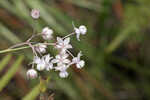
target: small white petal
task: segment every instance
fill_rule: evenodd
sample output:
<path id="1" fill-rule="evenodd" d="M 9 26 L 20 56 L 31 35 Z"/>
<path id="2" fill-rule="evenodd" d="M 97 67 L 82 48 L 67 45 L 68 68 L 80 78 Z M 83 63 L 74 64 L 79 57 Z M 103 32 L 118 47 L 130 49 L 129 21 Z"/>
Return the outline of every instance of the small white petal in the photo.
<path id="1" fill-rule="evenodd" d="M 60 55 L 56 55 L 56 59 L 61 59 L 61 56 Z"/>
<path id="2" fill-rule="evenodd" d="M 56 45 L 56 48 L 61 49 L 62 47 L 62 45 Z"/>
<path id="3" fill-rule="evenodd" d="M 70 38 L 69 37 L 64 40 L 64 45 L 68 45 L 70 41 Z"/>
<path id="4" fill-rule="evenodd" d="M 62 38 L 58 37 L 57 38 L 57 42 L 59 43 L 63 43 L 63 42 Z"/>
<path id="5" fill-rule="evenodd" d="M 48 27 L 44 27 L 46 28 L 43 28 L 42 33 L 45 34 L 49 28 Z"/>
<path id="6" fill-rule="evenodd" d="M 36 56 L 35 56 L 33 60 L 34 61 L 32 62 L 37 64 L 41 62 L 41 61 L 40 57 Z"/>
<path id="7" fill-rule="evenodd" d="M 74 28 L 76 34 L 80 34 L 80 30 L 78 28 Z"/>
<path id="8" fill-rule="evenodd" d="M 65 64 L 70 63 L 70 60 L 69 59 L 65 59 L 64 58 L 63 63 L 67 63 Z"/>
<path id="9" fill-rule="evenodd" d="M 66 45 L 67 50 L 68 49 L 72 48 L 72 45 L 68 44 L 69 45 Z"/>
<path id="10" fill-rule="evenodd" d="M 68 68 L 65 64 L 61 64 L 56 67 L 55 68 L 56 71 L 66 71 L 67 67 Z"/>
<path id="11" fill-rule="evenodd" d="M 62 48 L 60 51 L 60 53 L 66 53 L 67 48 L 66 50 L 66 48 Z"/>
<path id="12" fill-rule="evenodd" d="M 73 63 L 77 63 L 78 62 L 78 58 L 76 57 L 75 56 L 72 60 Z"/>
<path id="13" fill-rule="evenodd" d="M 54 59 L 50 61 L 53 63 L 56 63 L 60 61 L 58 59 Z"/>
<path id="14" fill-rule="evenodd" d="M 80 60 L 81 55 L 82 57 L 82 52 L 80 51 L 77 56 L 78 60 Z"/>
<path id="15" fill-rule="evenodd" d="M 61 55 L 62 59 L 66 59 L 69 55 L 65 52 L 61 52 L 62 54 Z"/>
<path id="16" fill-rule="evenodd" d="M 45 67 L 45 63 L 44 60 L 40 60 L 42 61 L 38 64 L 37 65 L 37 70 L 41 71 L 45 69 L 46 65 Z"/>
<path id="17" fill-rule="evenodd" d="M 52 33 L 53 35 L 53 30 L 51 29 L 49 29 L 48 28 L 47 33 L 51 35 Z"/>
<path id="18" fill-rule="evenodd" d="M 52 69 L 53 69 L 53 65 L 54 64 L 50 63 L 46 66 L 46 70 L 48 71 Z"/>
<path id="19" fill-rule="evenodd" d="M 80 34 L 78 32 L 76 35 L 77 40 L 80 41 Z"/>
<path id="20" fill-rule="evenodd" d="M 50 54 L 48 54 L 42 57 L 45 61 L 47 63 L 49 63 L 50 59 L 52 59 L 52 57 L 50 57 Z"/>

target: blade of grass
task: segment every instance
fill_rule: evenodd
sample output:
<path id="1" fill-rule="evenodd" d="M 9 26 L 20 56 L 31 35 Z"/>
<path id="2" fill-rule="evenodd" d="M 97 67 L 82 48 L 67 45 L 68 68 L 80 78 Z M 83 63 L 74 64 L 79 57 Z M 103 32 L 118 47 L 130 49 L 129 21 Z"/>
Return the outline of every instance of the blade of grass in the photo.
<path id="1" fill-rule="evenodd" d="M 2 61 L 0 63 L 0 73 L 3 69 L 8 63 L 12 56 L 13 55 L 9 54 L 8 55 L 4 57 Z"/>
<path id="2" fill-rule="evenodd" d="M 14 75 L 18 69 L 21 64 L 22 60 L 23 60 L 24 56 L 19 56 L 17 60 L 11 67 L 5 75 L 1 78 L 0 83 L 0 91 L 2 91 L 2 90 L 8 83 Z"/>
<path id="3" fill-rule="evenodd" d="M 110 46 L 109 44 L 107 48 L 106 49 L 106 53 L 110 53 L 114 51 L 127 37 L 128 39 L 128 37 L 131 33 L 135 33 L 134 32 L 137 28 L 136 29 L 136 25 L 131 25 L 131 26 L 125 29 L 124 30 L 124 31 L 119 34 L 110 44 Z"/>
<path id="4" fill-rule="evenodd" d="M 46 86 L 48 83 L 50 79 L 50 77 L 48 77 L 47 80 L 44 80 L 40 79 L 40 83 L 33 88 L 25 97 L 24 96 L 22 100 L 35 100 L 35 99 L 42 91 L 44 93 L 46 91 L 47 87 Z"/>
<path id="5" fill-rule="evenodd" d="M 41 84 L 39 84 L 33 88 L 30 93 L 29 93 L 21 100 L 35 100 L 36 97 L 40 94 L 40 90 Z"/>
<path id="6" fill-rule="evenodd" d="M 86 0 L 68 0 L 68 2 L 71 2 L 73 4 L 83 8 L 89 9 L 94 11 L 99 12 L 101 7 L 99 4 L 100 3 L 96 3 L 90 2 Z"/>
<path id="7" fill-rule="evenodd" d="M 0 31 L 0 35 L 4 36 L 4 37 L 10 41 L 10 42 L 14 44 L 22 41 L 8 29 L 0 23 L 0 29 L 1 27 Z"/>

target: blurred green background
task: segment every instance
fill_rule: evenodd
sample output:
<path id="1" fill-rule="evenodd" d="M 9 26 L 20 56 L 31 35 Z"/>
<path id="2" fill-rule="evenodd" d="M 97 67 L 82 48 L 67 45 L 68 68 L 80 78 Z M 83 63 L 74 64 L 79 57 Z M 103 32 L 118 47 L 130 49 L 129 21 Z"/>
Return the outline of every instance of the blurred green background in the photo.
<path id="1" fill-rule="evenodd" d="M 88 32 L 85 36 L 81 36 L 81 40 L 79 43 L 74 36 L 71 42 L 74 48 L 73 54 L 77 54 L 80 49 L 83 53 L 83 58 L 86 62 L 85 67 L 81 70 L 76 69 L 74 65 L 69 70 L 70 74 L 68 78 L 64 79 L 59 78 L 58 73 L 54 72 L 45 73 L 41 73 L 42 76 L 49 76 L 50 80 L 47 84 L 45 92 L 39 94 L 39 85 L 45 89 L 45 83 L 40 83 L 40 79 L 27 80 L 26 75 L 26 70 L 32 67 L 28 65 L 32 60 L 32 53 L 31 49 L 27 49 L 0 54 L 0 100 L 20 100 L 24 97 L 24 100 L 149 100 L 150 98 L 150 49 L 150 0 L 0 0 L 0 50 L 6 49 L 12 45 L 25 41 L 32 35 L 33 29 L 40 33 L 44 26 L 48 26 L 55 30 L 55 36 L 63 36 L 68 34 L 73 31 L 72 21 L 78 26 L 83 24 L 87 26 Z M 30 11 L 34 8 L 39 9 L 41 14 L 40 18 L 37 22 L 31 18 Z M 53 56 L 56 52 L 51 48 L 48 48 L 49 51 Z M 36 41 L 43 41 L 37 38 Z"/>

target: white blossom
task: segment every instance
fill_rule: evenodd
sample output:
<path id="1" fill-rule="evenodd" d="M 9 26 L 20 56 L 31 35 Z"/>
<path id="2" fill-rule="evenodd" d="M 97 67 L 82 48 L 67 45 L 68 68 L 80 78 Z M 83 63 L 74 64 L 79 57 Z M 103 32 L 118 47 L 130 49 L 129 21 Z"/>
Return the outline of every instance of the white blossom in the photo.
<path id="1" fill-rule="evenodd" d="M 64 65 L 66 64 L 60 64 L 62 65 L 57 65 L 57 67 L 55 67 L 55 70 L 58 71 L 66 71 L 68 67 L 69 66 Z"/>
<path id="2" fill-rule="evenodd" d="M 43 39 L 47 40 L 50 40 L 52 38 L 53 30 L 47 27 L 46 27 L 42 30 L 42 34 L 41 32 Z"/>
<path id="3" fill-rule="evenodd" d="M 37 71 L 33 69 L 29 69 L 27 72 L 27 78 L 33 79 L 37 77 Z"/>
<path id="4" fill-rule="evenodd" d="M 65 65 L 66 64 L 63 64 L 59 65 L 56 67 L 55 68 L 56 71 L 60 71 L 59 74 L 60 77 L 63 78 L 64 78 L 68 76 L 68 72 L 66 71 L 69 66 Z"/>
<path id="5" fill-rule="evenodd" d="M 53 64 L 50 60 L 54 57 L 50 57 L 50 54 L 48 54 L 46 55 L 41 58 L 37 56 L 34 57 L 33 64 L 34 62 L 37 66 L 37 70 L 41 71 L 45 69 L 48 71 L 52 69 L 53 69 Z"/>
<path id="6" fill-rule="evenodd" d="M 44 70 L 46 67 L 46 65 L 44 59 L 42 58 L 38 64 L 37 62 L 37 70 L 40 71 Z"/>
<path id="7" fill-rule="evenodd" d="M 40 17 L 40 11 L 37 9 L 32 9 L 31 14 L 32 18 L 37 19 Z"/>
<path id="8" fill-rule="evenodd" d="M 33 63 L 37 64 L 40 63 L 41 60 L 40 57 L 36 56 L 34 56 L 33 61 Z"/>
<path id="9" fill-rule="evenodd" d="M 60 49 L 62 53 L 63 52 L 64 52 L 68 49 L 72 48 L 72 45 L 70 43 L 69 45 L 70 39 L 69 37 L 63 40 L 62 38 L 58 37 L 57 38 L 57 43 L 56 48 Z"/>
<path id="10" fill-rule="evenodd" d="M 71 62 L 70 61 L 68 58 L 67 60 L 68 54 L 64 53 L 59 53 L 61 54 L 56 55 L 55 59 L 52 60 L 52 63 L 57 63 L 57 65 L 67 64 Z"/>
<path id="11" fill-rule="evenodd" d="M 85 63 L 84 60 L 80 60 L 81 55 L 82 57 L 81 51 L 80 51 L 77 56 L 78 57 L 74 57 L 72 60 L 72 63 L 76 64 L 77 69 L 78 68 L 80 68 L 84 67 Z"/>
<path id="12" fill-rule="evenodd" d="M 39 43 L 35 48 L 36 51 L 40 53 L 45 53 L 46 51 L 47 46 L 43 44 Z"/>
<path id="13" fill-rule="evenodd" d="M 76 35 L 77 40 L 80 41 L 80 34 L 85 35 L 87 31 L 87 28 L 83 25 L 82 25 L 78 28 L 74 27 L 74 28 Z"/>
<path id="14" fill-rule="evenodd" d="M 45 63 L 45 67 L 48 72 L 50 70 L 53 69 L 53 63 L 49 61 L 54 57 L 50 57 L 50 54 L 46 54 L 48 55 L 43 56 Z"/>

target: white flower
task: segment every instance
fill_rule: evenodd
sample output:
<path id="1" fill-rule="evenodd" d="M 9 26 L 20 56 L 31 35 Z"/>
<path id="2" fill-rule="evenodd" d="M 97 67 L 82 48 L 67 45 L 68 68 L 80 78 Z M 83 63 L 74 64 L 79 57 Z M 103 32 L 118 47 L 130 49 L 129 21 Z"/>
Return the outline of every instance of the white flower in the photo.
<path id="1" fill-rule="evenodd" d="M 77 40 L 80 41 L 80 34 L 85 35 L 87 31 L 87 28 L 83 25 L 82 25 L 78 28 L 74 27 L 74 28 L 76 35 Z"/>
<path id="2" fill-rule="evenodd" d="M 61 71 L 60 73 L 59 71 L 59 75 L 61 78 L 65 78 L 68 77 L 68 72 L 66 71 Z"/>
<path id="3" fill-rule="evenodd" d="M 37 9 L 32 9 L 31 14 L 32 18 L 37 19 L 40 17 L 40 11 Z"/>
<path id="4" fill-rule="evenodd" d="M 42 30 L 42 34 L 41 32 L 43 39 L 48 40 L 52 38 L 53 30 L 47 27 L 46 27 Z"/>
<path id="5" fill-rule="evenodd" d="M 56 71 L 66 71 L 68 67 L 69 66 L 64 65 L 66 64 L 63 64 L 59 65 L 56 67 L 55 68 Z"/>
<path id="6" fill-rule="evenodd" d="M 68 55 L 69 54 L 63 53 L 56 55 L 55 59 L 52 60 L 52 63 L 57 63 L 58 66 L 63 64 L 67 64 L 71 62 L 69 61 L 71 60 L 67 59 Z"/>
<path id="7" fill-rule="evenodd" d="M 40 57 L 36 56 L 33 58 L 33 63 L 37 64 L 40 63 L 41 60 Z"/>
<path id="8" fill-rule="evenodd" d="M 46 51 L 47 46 L 43 44 L 39 43 L 35 48 L 36 51 L 40 53 L 45 53 Z"/>
<path id="9" fill-rule="evenodd" d="M 69 66 L 64 65 L 66 64 L 62 64 L 60 65 L 59 65 L 56 67 L 55 68 L 56 71 L 60 71 L 59 74 L 60 77 L 63 78 L 67 77 L 68 76 L 68 72 L 66 71 L 68 67 Z"/>
<path id="10" fill-rule="evenodd" d="M 81 55 L 82 57 L 81 51 L 80 51 L 77 56 L 78 57 L 74 57 L 72 60 L 72 63 L 75 63 L 77 68 L 80 68 L 84 67 L 85 63 L 84 60 L 80 60 Z"/>
<path id="11" fill-rule="evenodd" d="M 61 50 L 61 52 L 64 52 L 68 49 L 72 48 L 72 45 L 69 44 L 70 40 L 70 38 L 69 37 L 64 40 L 62 38 L 58 37 L 57 38 L 57 43 L 56 48 L 57 48 Z"/>
<path id="12" fill-rule="evenodd" d="M 37 77 L 37 71 L 33 69 L 29 69 L 27 72 L 27 78 L 33 79 Z"/>
<path id="13" fill-rule="evenodd" d="M 46 54 L 48 55 L 43 56 L 43 58 L 45 62 L 45 67 L 48 72 L 50 70 L 53 69 L 53 63 L 50 62 L 50 60 L 54 57 L 50 57 L 50 54 Z"/>
<path id="14" fill-rule="evenodd" d="M 38 64 L 37 62 L 37 70 L 40 71 L 44 70 L 46 67 L 46 65 L 44 59 L 42 58 Z"/>
<path id="15" fill-rule="evenodd" d="M 53 69 L 53 63 L 50 62 L 50 60 L 54 57 L 50 57 L 50 54 L 48 54 L 46 55 L 41 58 L 37 56 L 34 57 L 33 63 L 37 64 L 37 70 L 41 71 L 45 69 L 48 71 L 51 69 Z"/>

